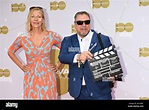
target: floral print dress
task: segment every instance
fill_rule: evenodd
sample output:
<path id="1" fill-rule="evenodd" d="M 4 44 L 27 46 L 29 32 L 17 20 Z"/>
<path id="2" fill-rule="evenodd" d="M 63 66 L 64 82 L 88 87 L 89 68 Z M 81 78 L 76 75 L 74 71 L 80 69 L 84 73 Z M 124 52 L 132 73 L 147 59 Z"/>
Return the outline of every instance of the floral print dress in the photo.
<path id="1" fill-rule="evenodd" d="M 24 73 L 24 99 L 44 99 L 48 100 L 53 99 L 57 99 L 57 92 L 56 77 L 56 73 L 52 71 L 51 71 L 50 67 L 51 63 L 51 56 L 52 46 L 56 46 L 56 47 L 60 48 L 61 44 L 61 37 L 54 32 L 52 31 L 47 31 L 46 35 L 45 35 L 43 40 L 41 44 L 37 47 L 31 39 L 28 33 L 25 33 L 18 36 L 11 46 L 10 46 L 8 51 L 15 53 L 19 48 L 23 48 L 25 52 L 27 63 L 28 64 L 30 69 L 29 71 Z"/>

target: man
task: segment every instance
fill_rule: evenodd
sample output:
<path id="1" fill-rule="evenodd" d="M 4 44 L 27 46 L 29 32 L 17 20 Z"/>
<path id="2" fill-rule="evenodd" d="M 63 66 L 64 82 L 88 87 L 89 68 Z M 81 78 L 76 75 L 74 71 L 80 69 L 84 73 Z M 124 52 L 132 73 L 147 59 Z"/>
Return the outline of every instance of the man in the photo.
<path id="1" fill-rule="evenodd" d="M 99 81 L 95 82 L 93 79 L 92 73 L 89 67 L 88 60 L 89 58 L 90 60 L 93 56 L 92 54 L 100 50 L 101 48 L 97 37 L 97 33 L 93 30 L 91 28 L 90 21 L 91 23 L 90 15 L 85 11 L 79 11 L 81 12 L 77 12 L 74 17 L 74 25 L 77 33 L 67 37 L 64 37 L 61 46 L 59 57 L 60 62 L 69 65 L 69 72 L 68 76 L 69 78 L 69 82 L 68 86 L 69 88 L 68 90 L 71 96 L 74 97 L 75 100 L 110 100 L 112 99 L 110 86 L 109 83 L 110 82 Z M 109 46 L 112 45 L 110 41 L 109 37 L 105 36 L 106 35 L 101 34 L 101 38 L 105 48 Z"/>

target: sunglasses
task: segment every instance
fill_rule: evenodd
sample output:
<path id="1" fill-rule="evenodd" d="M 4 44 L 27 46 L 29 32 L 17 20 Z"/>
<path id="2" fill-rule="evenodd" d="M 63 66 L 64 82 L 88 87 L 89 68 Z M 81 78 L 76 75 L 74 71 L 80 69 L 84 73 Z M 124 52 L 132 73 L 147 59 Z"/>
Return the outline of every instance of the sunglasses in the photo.
<path id="1" fill-rule="evenodd" d="M 78 25 L 83 25 L 84 22 L 86 25 L 90 24 L 90 20 L 86 20 L 84 21 L 76 21 L 74 22 Z"/>
<path id="2" fill-rule="evenodd" d="M 37 6 L 32 6 L 34 7 L 30 7 L 30 11 L 31 10 L 35 8 L 43 10 L 42 9 L 44 8 Z"/>

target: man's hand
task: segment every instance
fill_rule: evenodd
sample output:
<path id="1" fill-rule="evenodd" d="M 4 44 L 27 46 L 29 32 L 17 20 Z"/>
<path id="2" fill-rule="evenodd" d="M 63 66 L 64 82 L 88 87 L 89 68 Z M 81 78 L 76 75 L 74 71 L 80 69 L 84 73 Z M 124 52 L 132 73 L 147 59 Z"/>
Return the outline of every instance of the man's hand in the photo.
<path id="1" fill-rule="evenodd" d="M 83 51 L 82 53 L 78 55 L 77 60 L 77 61 L 81 61 L 83 64 L 86 60 L 91 59 L 92 59 L 93 56 L 92 53 L 91 53 L 88 51 Z"/>

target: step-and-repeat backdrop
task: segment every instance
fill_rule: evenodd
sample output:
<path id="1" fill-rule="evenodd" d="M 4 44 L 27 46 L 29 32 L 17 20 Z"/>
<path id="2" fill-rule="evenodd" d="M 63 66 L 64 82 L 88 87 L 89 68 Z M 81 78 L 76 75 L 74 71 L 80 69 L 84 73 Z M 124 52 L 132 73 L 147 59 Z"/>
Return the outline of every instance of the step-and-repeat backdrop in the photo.
<path id="1" fill-rule="evenodd" d="M 46 18 L 47 28 L 56 32 L 63 37 L 73 34 L 75 30 L 73 26 L 73 20 L 74 15 L 77 11 L 84 10 L 88 11 L 91 15 L 92 23 L 92 28 L 101 33 L 110 36 L 111 41 L 115 44 L 118 49 L 119 54 L 121 63 L 123 70 L 123 81 L 117 81 L 112 91 L 113 99 L 149 99 L 149 30 L 149 16 L 148 12 L 149 8 L 149 0 L 0 0 L 0 99 L 22 99 L 23 93 L 23 78 L 24 74 L 12 61 L 7 54 L 8 48 L 19 34 L 26 31 L 26 25 L 27 15 L 29 11 L 29 7 L 36 5 L 43 7 L 45 12 Z M 58 92 L 60 99 L 74 99 L 69 95 L 68 90 L 68 65 L 63 65 L 57 74 Z M 20 49 L 17 53 L 19 58 L 25 63 L 26 62 L 24 51 Z M 58 49 L 53 47 L 53 63 L 57 62 L 57 58 L 59 51 Z"/>

